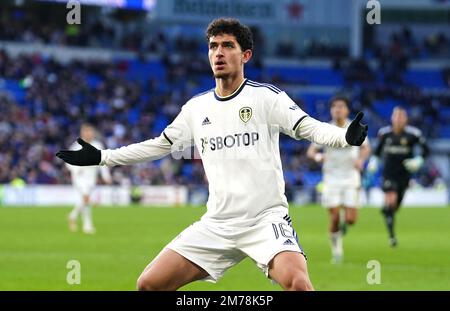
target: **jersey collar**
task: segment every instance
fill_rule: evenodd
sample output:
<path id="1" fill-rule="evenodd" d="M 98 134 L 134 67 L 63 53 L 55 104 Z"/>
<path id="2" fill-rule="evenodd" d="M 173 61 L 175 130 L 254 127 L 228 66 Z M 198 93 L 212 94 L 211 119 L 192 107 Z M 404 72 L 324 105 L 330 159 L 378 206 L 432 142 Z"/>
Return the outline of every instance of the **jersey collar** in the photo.
<path id="1" fill-rule="evenodd" d="M 231 94 L 227 96 L 222 97 L 217 94 L 214 88 L 214 96 L 216 100 L 221 101 L 227 101 L 232 99 L 238 95 L 242 90 L 246 84 L 247 82 L 247 78 L 245 78 L 243 82 L 241 84 L 236 91 Z"/>

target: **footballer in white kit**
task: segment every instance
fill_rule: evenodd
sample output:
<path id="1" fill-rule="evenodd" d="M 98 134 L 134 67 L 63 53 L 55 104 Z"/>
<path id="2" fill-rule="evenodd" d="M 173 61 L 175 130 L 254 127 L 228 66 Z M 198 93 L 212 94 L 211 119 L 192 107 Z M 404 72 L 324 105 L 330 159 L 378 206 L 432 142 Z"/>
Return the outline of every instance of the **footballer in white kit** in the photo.
<path id="1" fill-rule="evenodd" d="M 360 206 L 361 174 L 364 164 L 370 153 L 370 146 L 367 137 L 361 146 L 350 146 L 343 148 L 336 148 L 328 146 L 321 146 L 315 143 L 311 144 L 307 152 L 307 156 L 319 163 L 323 163 L 322 169 L 323 175 L 322 205 L 329 210 L 330 218 L 330 224 L 329 229 L 332 253 L 332 262 L 337 263 L 341 262 L 343 258 L 343 253 L 342 236 L 346 231 L 347 225 L 351 225 L 355 223 L 357 218 L 357 210 Z M 346 97 L 340 96 L 336 96 L 330 100 L 330 111 L 332 118 L 331 124 L 335 125 L 342 128 L 348 128 L 351 122 L 348 118 L 350 113 L 350 102 Z M 341 209 L 343 209 L 343 213 L 341 218 Z"/>
<path id="2" fill-rule="evenodd" d="M 95 233 L 95 228 L 93 224 L 92 215 L 91 195 L 97 183 L 98 175 L 100 170 L 102 179 L 109 184 L 111 183 L 111 176 L 108 167 L 88 166 L 77 166 L 66 164 L 71 174 L 72 183 L 78 195 L 75 206 L 69 215 L 69 229 L 74 232 L 78 230 L 77 221 L 79 216 L 81 213 L 83 225 L 83 232 L 90 234 Z M 86 123 L 81 126 L 80 133 L 81 137 L 97 149 L 103 149 L 103 146 L 101 142 L 94 139 L 95 131 L 92 125 Z M 78 143 L 75 142 L 71 145 L 70 150 L 79 150 L 80 148 Z"/>
<path id="3" fill-rule="evenodd" d="M 206 212 L 201 219 L 187 228 L 168 244 L 154 260 L 148 265 L 139 278 L 137 285 L 139 290 L 175 290 L 188 283 L 200 279 L 216 281 L 230 268 L 246 257 L 250 257 L 266 275 L 288 290 L 313 290 L 307 271 L 305 257 L 288 214 L 288 204 L 284 191 L 284 183 L 278 143 L 280 132 L 297 139 L 305 138 L 318 143 L 338 147 L 361 143 L 367 133 L 367 126 L 361 124 L 362 113 L 353 123 L 349 131 L 312 119 L 294 103 L 285 92 L 271 85 L 255 82 L 244 78 L 243 67 L 251 58 L 253 43 L 250 29 L 236 20 L 223 18 L 212 21 L 207 30 L 210 63 L 216 80 L 216 88 L 193 97 L 182 108 L 180 113 L 159 137 L 113 150 L 98 150 L 79 139 L 84 148 L 79 152 L 62 150 L 56 155 L 65 161 L 77 165 L 97 164 L 110 166 L 115 165 L 125 165 L 157 159 L 195 144 L 199 151 L 209 184 L 209 195 Z"/>

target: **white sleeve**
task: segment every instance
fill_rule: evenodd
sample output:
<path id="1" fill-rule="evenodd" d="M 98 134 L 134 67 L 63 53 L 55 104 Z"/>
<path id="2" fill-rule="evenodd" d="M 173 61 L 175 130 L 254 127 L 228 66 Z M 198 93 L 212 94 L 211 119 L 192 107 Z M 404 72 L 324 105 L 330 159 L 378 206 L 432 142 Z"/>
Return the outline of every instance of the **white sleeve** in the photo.
<path id="1" fill-rule="evenodd" d="M 282 93 L 277 94 L 275 100 L 271 102 L 272 107 L 269 113 L 269 124 L 272 126 L 278 127 L 279 131 L 293 138 L 298 139 L 300 138 L 296 135 L 296 130 L 302 119 L 308 116 L 285 92 L 280 92 Z"/>
<path id="2" fill-rule="evenodd" d="M 112 166 L 117 165 L 127 165 L 141 162 L 157 160 L 171 153 L 172 150 L 179 151 L 181 147 L 179 146 L 187 147 L 193 144 L 191 132 L 186 116 L 186 113 L 183 108 L 180 113 L 175 119 L 163 132 L 159 137 L 151 139 L 112 150 L 110 149 L 101 151 L 101 160 L 100 165 Z"/>
<path id="3" fill-rule="evenodd" d="M 350 145 L 345 140 L 346 129 L 335 126 L 325 122 L 321 122 L 311 117 L 307 117 L 302 120 L 297 128 L 296 134 L 297 136 L 311 141 L 317 144 L 332 147 L 346 147 Z"/>

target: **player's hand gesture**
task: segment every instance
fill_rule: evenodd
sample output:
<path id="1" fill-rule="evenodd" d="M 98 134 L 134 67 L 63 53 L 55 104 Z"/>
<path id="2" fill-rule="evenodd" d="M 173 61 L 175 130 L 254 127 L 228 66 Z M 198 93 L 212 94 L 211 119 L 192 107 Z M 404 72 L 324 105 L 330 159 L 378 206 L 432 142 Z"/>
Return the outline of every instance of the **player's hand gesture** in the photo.
<path id="1" fill-rule="evenodd" d="M 354 120 L 352 121 L 347 130 L 345 138 L 348 144 L 354 146 L 360 146 L 364 141 L 367 136 L 368 129 L 368 125 L 360 123 L 361 119 L 363 118 L 364 114 L 363 112 L 358 112 L 358 113 Z"/>
<path id="2" fill-rule="evenodd" d="M 55 154 L 64 161 L 70 164 L 80 166 L 84 166 L 99 165 L 101 160 L 101 151 L 96 148 L 82 139 L 78 137 L 77 141 L 82 147 L 82 149 L 74 151 L 70 150 L 61 150 Z"/>

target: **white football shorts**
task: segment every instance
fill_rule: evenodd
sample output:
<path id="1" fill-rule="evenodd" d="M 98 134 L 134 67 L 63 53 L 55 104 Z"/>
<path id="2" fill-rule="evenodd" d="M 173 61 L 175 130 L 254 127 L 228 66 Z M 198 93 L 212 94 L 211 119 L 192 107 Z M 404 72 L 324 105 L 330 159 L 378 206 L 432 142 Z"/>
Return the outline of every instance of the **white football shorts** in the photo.
<path id="1" fill-rule="evenodd" d="M 96 185 L 88 182 L 82 183 L 83 182 L 78 182 L 73 184 L 77 192 L 82 195 L 90 195 L 93 191 Z"/>
<path id="2" fill-rule="evenodd" d="M 269 263 L 277 254 L 283 251 L 291 251 L 300 253 L 307 259 L 298 241 L 297 235 L 292 225 L 289 215 L 277 213 L 273 213 L 266 216 L 260 221 L 256 225 L 245 228 L 217 228 L 217 226 L 208 225 L 205 221 L 198 221 L 187 228 L 182 232 L 166 246 L 202 268 L 210 275 L 203 280 L 215 283 L 219 280 L 228 269 L 242 261 L 245 257 L 249 256 L 265 274 L 268 278 Z"/>
<path id="3" fill-rule="evenodd" d="M 353 208 L 360 208 L 360 187 L 351 186 L 333 185 L 329 185 L 325 184 L 323 189 L 322 198 L 322 203 L 323 207 L 328 208 L 338 207 L 341 206 Z"/>

